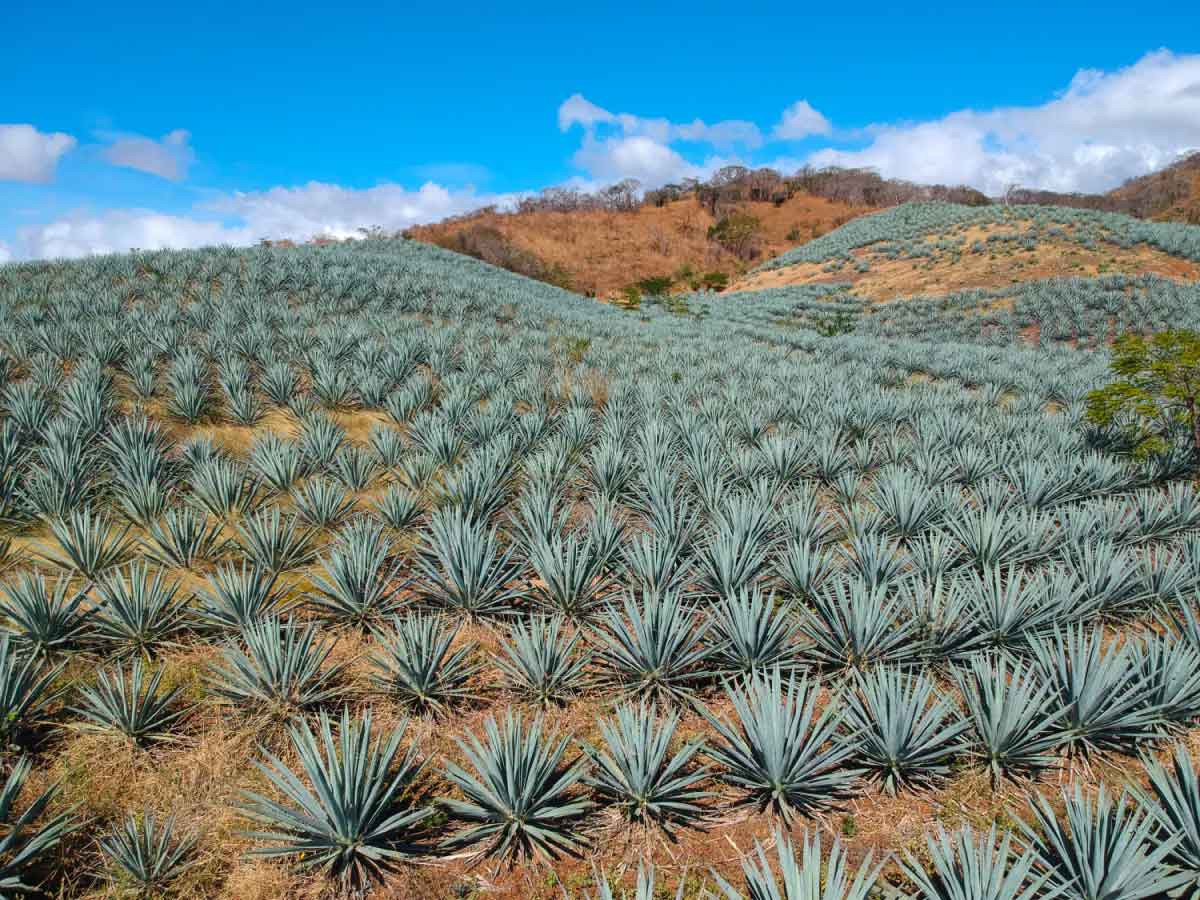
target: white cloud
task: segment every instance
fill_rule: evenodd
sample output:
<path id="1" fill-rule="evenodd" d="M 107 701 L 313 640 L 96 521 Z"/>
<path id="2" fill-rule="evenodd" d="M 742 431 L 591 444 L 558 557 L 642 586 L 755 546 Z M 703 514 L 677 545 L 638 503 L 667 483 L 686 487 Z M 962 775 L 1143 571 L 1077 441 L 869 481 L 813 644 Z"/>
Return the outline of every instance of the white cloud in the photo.
<path id="1" fill-rule="evenodd" d="M 659 144 L 666 144 L 676 141 L 685 141 L 710 144 L 719 147 L 739 145 L 749 148 L 759 147 L 763 141 L 760 129 L 752 122 L 744 120 L 724 120 L 709 124 L 698 118 L 689 123 L 674 123 L 664 118 L 647 118 L 628 113 L 614 113 L 602 108 L 576 93 L 561 104 L 558 111 L 559 129 L 565 131 L 576 125 L 584 128 L 586 137 L 595 137 L 599 126 L 613 126 L 625 137 L 646 137 Z"/>
<path id="2" fill-rule="evenodd" d="M 616 137 L 599 140 L 588 136 L 573 158 L 574 164 L 589 173 L 597 182 L 610 182 L 629 177 L 638 179 L 644 187 L 651 188 L 686 177 L 703 175 L 703 169 L 690 163 L 665 144 L 644 136 Z"/>
<path id="3" fill-rule="evenodd" d="M 811 106 L 807 100 L 801 99 L 794 103 L 783 112 L 781 119 L 772 132 L 772 137 L 777 140 L 796 140 L 815 135 L 828 135 L 832 133 L 832 126 L 827 118 Z"/>
<path id="4" fill-rule="evenodd" d="M 1108 73 L 1082 69 L 1062 93 L 1041 106 L 999 108 L 987 111 L 962 110 L 937 120 L 909 125 L 877 125 L 869 129 L 873 141 L 862 150 L 822 150 L 813 155 L 812 163 L 876 167 L 883 175 L 923 182 L 965 183 L 997 195 L 1009 184 L 1062 191 L 1104 192 L 1126 179 L 1159 169 L 1189 150 L 1200 148 L 1200 55 L 1177 55 L 1165 50 L 1146 55 L 1134 65 Z"/>
<path id="5" fill-rule="evenodd" d="M 59 159 L 77 145 L 76 139 L 64 133 L 41 133 L 30 124 L 0 124 L 0 180 L 36 183 L 43 183 L 52 181 Z"/>
<path id="6" fill-rule="evenodd" d="M 103 157 L 111 164 L 149 173 L 173 181 L 183 180 L 194 158 L 194 152 L 189 145 L 190 132 L 178 128 L 157 140 L 137 135 L 118 136 L 102 152 Z"/>
<path id="7" fill-rule="evenodd" d="M 434 221 L 485 205 L 510 203 L 514 196 L 477 194 L 472 190 L 452 191 L 430 182 L 414 192 L 391 184 L 360 190 L 313 182 L 303 186 L 227 195 L 210 202 L 195 215 L 170 215 L 143 209 L 119 209 L 93 213 L 80 212 L 49 223 L 21 228 L 11 255 L 21 258 L 73 257 L 138 249 L 188 248 L 219 244 L 250 245 L 261 238 L 306 240 L 312 237 L 349 238 L 361 236 L 358 229 L 379 226 L 387 230 L 400 230 L 411 225 Z"/>
<path id="8" fill-rule="evenodd" d="M 0 241 L 0 265 L 11 260 L 13 255 L 9 246 L 5 241 Z"/>

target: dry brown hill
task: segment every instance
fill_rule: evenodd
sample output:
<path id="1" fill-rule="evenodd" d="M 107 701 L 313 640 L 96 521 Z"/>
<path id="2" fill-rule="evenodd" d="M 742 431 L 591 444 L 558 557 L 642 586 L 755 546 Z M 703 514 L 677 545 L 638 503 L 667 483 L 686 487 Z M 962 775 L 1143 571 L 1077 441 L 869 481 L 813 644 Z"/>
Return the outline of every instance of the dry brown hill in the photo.
<path id="1" fill-rule="evenodd" d="M 681 289 L 697 286 L 712 272 L 733 278 L 762 260 L 834 229 L 871 208 L 797 193 L 781 203 L 744 203 L 714 212 L 691 196 L 658 205 L 645 204 L 629 210 L 590 209 L 566 211 L 540 210 L 506 213 L 489 210 L 409 230 L 406 235 L 565 286 L 581 293 L 602 297 L 617 296 L 623 288 L 645 279 L 671 277 Z M 755 233 L 709 233 L 723 218 Z M 757 221 L 757 228 L 750 227 L 746 215 Z M 710 278 L 709 285 L 718 286 L 721 280 Z"/>

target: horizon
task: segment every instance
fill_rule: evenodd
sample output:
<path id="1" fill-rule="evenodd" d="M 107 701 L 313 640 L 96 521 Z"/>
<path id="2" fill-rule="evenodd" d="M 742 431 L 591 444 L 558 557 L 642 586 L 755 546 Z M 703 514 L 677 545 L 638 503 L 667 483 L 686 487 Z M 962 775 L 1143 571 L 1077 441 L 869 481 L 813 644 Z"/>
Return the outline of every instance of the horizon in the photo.
<path id="1" fill-rule="evenodd" d="M 373 16 L 348 6 L 335 17 L 282 6 L 165 11 L 130 3 L 115 11 L 69 6 L 51 10 L 22 2 L 9 9 L 0 48 L 8 91 L 0 117 L 0 262 L 116 251 L 356 235 L 361 227 L 401 230 L 562 184 L 590 191 L 631 176 L 648 189 L 735 163 L 790 172 L 804 165 L 870 166 L 889 178 L 975 187 L 995 197 L 1007 186 L 1101 193 L 1200 147 L 1200 48 L 1180 45 L 1178 34 L 1200 34 L 1200 12 L 1150 11 L 1113 34 L 1114 6 L 1013 7 L 999 24 L 974 11 L 901 13 L 881 6 L 785 17 L 751 6 L 734 21 L 715 6 L 661 7 L 622 27 L 547 6 L 512 17 L 468 6 L 452 19 L 399 11 Z"/>

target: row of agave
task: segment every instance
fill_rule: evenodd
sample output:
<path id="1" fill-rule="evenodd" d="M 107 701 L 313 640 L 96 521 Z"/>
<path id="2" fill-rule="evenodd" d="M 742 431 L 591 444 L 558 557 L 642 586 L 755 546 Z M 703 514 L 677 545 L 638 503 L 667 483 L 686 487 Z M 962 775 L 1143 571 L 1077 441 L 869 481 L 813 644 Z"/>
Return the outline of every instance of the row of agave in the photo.
<path id="1" fill-rule="evenodd" d="M 699 740 L 671 752 L 679 714 L 658 715 L 646 703 L 621 706 L 598 726 L 602 740 L 571 761 L 569 739 L 511 711 L 459 743 L 466 765 L 447 761 L 441 776 L 458 794 L 430 801 L 424 776 L 427 764 L 414 744 L 402 749 L 407 725 L 376 735 L 369 710 L 356 717 L 343 708 L 339 723 L 321 711 L 315 731 L 302 719 L 288 729 L 298 766 L 267 752 L 259 768 L 278 796 L 245 791 L 241 808 L 259 856 L 288 858 L 362 889 L 402 863 L 465 848 L 509 863 L 582 854 L 590 844 L 580 822 L 598 801 L 618 809 L 628 823 L 671 834 L 678 827 L 703 825 L 712 812 L 703 803 L 715 795 L 703 786 L 711 772 L 693 761 L 705 753 L 718 765 L 719 777 L 743 793 L 746 801 L 779 814 L 783 821 L 827 810 L 848 792 L 859 772 L 838 768 L 853 752 L 852 745 L 832 739 L 837 719 L 828 706 L 819 715 L 810 683 L 782 678 L 777 670 L 728 687 L 733 717 L 706 714 L 719 738 L 709 747 Z M 1192 759 L 1179 748 L 1172 773 L 1147 758 L 1154 798 L 1136 789 L 1131 796 L 1064 794 L 1065 814 L 1061 819 L 1046 797 L 1033 798 L 1033 826 L 1017 818 L 1024 849 L 993 831 L 978 841 L 969 830 L 930 839 L 930 865 L 908 856 L 899 869 L 917 896 L 1010 898 L 1044 896 L 1139 898 L 1200 887 L 1200 792 Z M 147 893 L 163 890 L 192 863 L 198 838 L 148 814 L 129 818 L 99 848 L 124 879 Z M 779 837 L 780 885 L 771 874 L 761 849 L 745 863 L 749 896 L 816 897 L 792 892 L 825 876 L 825 897 L 865 897 L 881 873 L 869 860 L 843 881 L 845 857 L 836 843 L 828 861 L 808 839 L 799 865 L 788 842 Z M 11 827 L 2 874 L 9 889 L 27 889 L 26 871 L 79 824 L 69 812 L 34 826 L 55 795 L 52 787 L 15 818 L 12 806 L 29 772 L 28 760 L 19 761 L 0 796 L 0 815 Z M 934 771 L 957 736 L 947 733 L 933 706 L 892 713 L 874 738 L 885 767 L 900 753 L 916 768 Z M 881 701 L 907 677 L 899 674 L 860 683 L 858 697 Z M 1045 756 L 1050 740 L 1013 748 L 1013 763 Z M 440 808 L 460 827 L 440 840 L 432 818 Z M 1028 710 L 991 710 L 991 724 L 1003 726 Z M 976 671 L 985 695 L 1004 673 Z M 718 877 L 717 884 L 727 898 L 739 897 L 737 889 Z M 643 876 L 639 896 L 652 896 L 653 879 Z M 145 695 L 129 694 L 125 701 L 136 707 Z"/>
<path id="2" fill-rule="evenodd" d="M 447 840 L 500 855 L 580 849 L 582 818 L 596 800 L 676 826 L 713 808 L 705 782 L 722 783 L 786 817 L 824 809 L 868 773 L 894 790 L 936 779 L 952 761 L 981 757 L 998 779 L 1061 755 L 1160 739 L 1195 717 L 1197 631 L 1192 614 L 1197 506 L 1189 488 L 1159 485 L 1179 468 L 1134 466 L 1107 455 L 1113 439 L 1083 426 L 1080 402 L 1105 374 L 1100 354 L 821 336 L 777 325 L 794 299 L 695 298 L 682 315 L 656 306 L 627 314 L 427 248 L 371 242 L 352 247 L 153 254 L 1 269 L 0 507 L 10 525 L 37 538 L 59 581 L 25 570 L 7 579 L 10 740 L 22 742 L 53 696 L 62 650 L 96 654 L 98 674 L 53 715 L 146 742 L 187 727 L 188 709 L 144 660 L 197 632 L 225 639 L 206 682 L 215 698 L 239 707 L 303 712 L 290 733 L 298 765 L 265 759 L 272 796 L 245 798 L 264 850 L 311 862 L 356 880 L 437 844 L 437 828 L 410 792 L 432 776 L 396 731 L 375 738 L 366 716 L 328 714 L 349 693 L 321 629 L 333 622 L 372 631 L 374 690 L 434 716 L 481 698 L 479 656 L 439 612 L 501 623 L 500 675 L 513 694 L 538 703 L 600 691 L 629 699 L 574 762 L 571 741 L 515 714 L 504 715 L 440 775 L 457 790 L 441 808 L 462 825 Z M 147 884 L 163 882 L 196 848 L 164 821 L 137 813 L 102 843 L 103 853 Z M 702 709 L 723 681 L 730 714 L 708 713 L 705 744 L 675 747 L 680 703 Z M 166 436 L 216 424 L 254 436 L 247 454 Z M 1111 645 L 1095 625 L 1134 619 L 1155 630 Z M 339 423 L 350 410 L 376 422 L 368 441 L 354 441 Z M 209 580 L 194 600 L 174 580 L 180 568 Z M 1113 851 L 1099 830 L 1073 843 L 1103 857 Z M 1027 865 L 1034 881 L 1055 865 L 1047 852 Z M 1130 854 L 1151 854 L 1154 825 L 1146 830 Z M 963 692 L 963 708 L 937 696 L 950 685 Z"/>
<path id="3" fill-rule="evenodd" d="M 1200 260 L 1200 229 L 1190 225 L 1149 222 L 1119 214 L 1065 207 L 1027 206 L 968 206 L 939 202 L 908 204 L 856 219 L 836 230 L 769 260 L 759 268 L 771 270 L 806 262 L 815 263 L 845 257 L 853 250 L 875 244 L 891 247 L 900 241 L 919 240 L 931 235 L 949 236 L 951 240 L 969 228 L 1012 224 L 1019 232 L 992 235 L 987 239 L 993 244 L 1007 240 L 1027 243 L 1030 239 L 1051 238 L 1074 241 L 1087 246 L 1102 242 L 1126 248 L 1144 243 L 1185 259 Z"/>

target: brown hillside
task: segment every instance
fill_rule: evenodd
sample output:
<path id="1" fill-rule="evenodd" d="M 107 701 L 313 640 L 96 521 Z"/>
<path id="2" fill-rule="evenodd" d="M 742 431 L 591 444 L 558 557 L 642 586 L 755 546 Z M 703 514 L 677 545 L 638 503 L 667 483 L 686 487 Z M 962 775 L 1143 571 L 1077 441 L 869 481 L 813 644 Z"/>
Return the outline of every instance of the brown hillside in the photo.
<path id="1" fill-rule="evenodd" d="M 486 211 L 409 230 L 407 236 L 461 251 L 463 239 L 484 241 L 494 252 L 504 252 L 494 237 L 498 234 L 531 265 L 539 263 L 559 281 L 577 292 L 603 297 L 615 296 L 622 288 L 646 278 L 677 275 L 681 270 L 690 270 L 696 276 L 715 271 L 734 277 L 756 263 L 836 228 L 870 208 L 799 194 L 779 204 L 749 203 L 736 207 L 759 220 L 760 230 L 751 252 L 738 256 L 707 236 L 717 218 L 691 196 L 659 206 L 645 204 L 627 212 L 597 209 L 568 211 L 538 210 L 509 213 Z"/>
<path id="2" fill-rule="evenodd" d="M 733 284 L 731 290 L 740 291 L 819 283 L 852 283 L 851 293 L 872 301 L 883 302 L 902 297 L 942 294 L 971 289 L 994 289 L 1015 283 L 1057 277 L 1094 277 L 1109 274 L 1154 274 L 1182 281 L 1200 280 L 1200 266 L 1188 260 L 1177 258 L 1145 245 L 1125 249 L 1112 245 L 1100 245 L 1091 250 L 1066 239 L 1040 240 L 1035 249 L 1027 250 L 1013 242 L 987 253 L 956 253 L 944 250 L 935 251 L 933 258 L 887 258 L 875 244 L 852 252 L 853 257 L 870 265 L 867 272 L 860 272 L 850 264 L 833 273 L 822 263 L 805 263 L 751 274 Z M 956 233 L 968 246 L 998 232 L 1010 233 L 1021 230 L 1010 223 L 973 228 Z M 931 245 L 949 236 L 933 233 L 924 239 Z"/>

